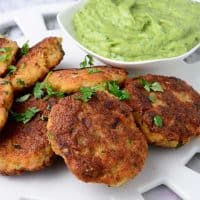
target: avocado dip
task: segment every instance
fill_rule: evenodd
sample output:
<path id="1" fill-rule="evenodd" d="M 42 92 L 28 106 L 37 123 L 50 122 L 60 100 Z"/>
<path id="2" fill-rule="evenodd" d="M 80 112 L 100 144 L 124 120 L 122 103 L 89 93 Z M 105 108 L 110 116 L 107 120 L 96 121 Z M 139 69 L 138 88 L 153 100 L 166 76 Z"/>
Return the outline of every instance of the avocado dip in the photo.
<path id="1" fill-rule="evenodd" d="M 111 59 L 123 61 L 139 61 L 175 57 L 185 53 L 200 42 L 200 3 L 195 2 L 188 0 L 88 0 L 85 6 L 74 15 L 73 22 L 76 36 L 80 43 L 97 54 Z"/>

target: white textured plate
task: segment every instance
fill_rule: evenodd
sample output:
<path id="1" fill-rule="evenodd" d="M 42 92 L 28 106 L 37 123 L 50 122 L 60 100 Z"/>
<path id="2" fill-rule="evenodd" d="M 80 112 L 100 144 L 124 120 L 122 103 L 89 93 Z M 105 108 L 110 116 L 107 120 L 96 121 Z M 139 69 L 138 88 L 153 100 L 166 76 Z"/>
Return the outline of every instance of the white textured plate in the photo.
<path id="1" fill-rule="evenodd" d="M 0 176 L 0 199 L 3 200 L 86 200 L 120 200 L 124 199 L 129 200 L 143 200 L 142 193 L 152 188 L 161 184 L 165 184 L 178 194 L 183 200 L 200 200 L 200 175 L 184 165 L 192 158 L 195 153 L 200 152 L 200 138 L 194 140 L 189 144 L 179 149 L 170 150 L 172 149 L 151 148 L 148 157 L 145 168 L 141 174 L 127 184 L 119 188 L 113 188 L 95 184 L 86 184 L 77 180 L 66 168 L 62 161 L 55 163 L 52 167 L 36 173 L 27 173 L 21 176 L 15 177 L 6 177 Z M 0 27 L 15 23 L 22 29 L 25 37 L 18 40 L 20 45 L 28 39 L 32 45 L 45 37 L 57 35 L 62 37 L 62 34 L 59 30 L 55 31 L 47 31 L 43 20 L 42 15 L 57 13 L 64 6 L 62 5 L 41 6 L 37 8 L 12 13 L 8 15 L 0 16 Z M 134 76 L 140 74 L 151 73 L 176 76 L 186 80 L 200 91 L 200 63 L 193 64 L 189 65 L 183 62 L 174 61 L 170 64 L 162 64 L 156 63 L 150 67 L 140 66 L 130 73 Z M 68 68 L 73 67 L 78 67 L 85 55 L 71 40 L 64 37 L 63 45 L 66 55 L 60 66 Z"/>

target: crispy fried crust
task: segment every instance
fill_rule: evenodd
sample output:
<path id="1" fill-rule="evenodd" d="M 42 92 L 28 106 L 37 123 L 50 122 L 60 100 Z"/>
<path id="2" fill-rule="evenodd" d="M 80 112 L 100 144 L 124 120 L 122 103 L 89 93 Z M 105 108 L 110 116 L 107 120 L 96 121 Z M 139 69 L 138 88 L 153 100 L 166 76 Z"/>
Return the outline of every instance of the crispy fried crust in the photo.
<path id="1" fill-rule="evenodd" d="M 12 109 L 16 112 L 25 112 L 28 108 L 32 107 L 36 107 L 40 109 L 40 113 L 37 114 L 29 123 L 25 124 L 14 121 L 8 121 L 2 132 L 0 140 L 0 173 L 4 175 L 16 175 L 20 174 L 25 171 L 36 171 L 48 166 L 52 163 L 52 159 L 54 154 L 47 139 L 47 131 L 46 127 L 47 121 L 41 120 L 41 116 L 48 116 L 49 112 L 48 108 L 50 107 L 49 104 L 53 105 L 58 101 L 52 98 L 48 101 L 41 100 L 37 100 L 32 97 L 27 102 L 21 103 L 15 103 Z"/>
<path id="2" fill-rule="evenodd" d="M 7 72 L 8 66 L 15 63 L 16 59 L 16 55 L 18 51 L 19 48 L 16 42 L 14 41 L 12 41 L 6 38 L 0 38 L 0 48 L 10 48 L 10 50 L 6 52 L 0 52 L 0 55 L 9 55 L 8 59 L 5 59 L 7 60 L 1 62 L 0 60 L 0 77 L 2 77 Z"/>
<path id="3" fill-rule="evenodd" d="M 18 61 L 17 66 L 17 70 L 12 76 L 8 77 L 7 78 L 12 81 L 11 82 L 13 86 L 15 92 L 21 91 L 32 86 L 38 81 L 43 79 L 45 75 L 61 61 L 64 55 L 61 44 L 62 40 L 61 38 L 54 37 L 50 37 L 43 40 L 32 48 L 31 48 L 29 52 Z"/>
<path id="4" fill-rule="evenodd" d="M 147 144 L 143 135 L 136 126 L 132 114 L 132 109 L 123 102 L 120 101 L 106 92 L 98 92 L 87 104 L 75 99 L 78 94 L 61 99 L 52 109 L 47 126 L 49 139 L 53 149 L 57 154 L 63 157 L 70 170 L 81 180 L 87 182 L 103 183 L 113 186 L 117 186 L 121 185 L 137 175 L 143 167 L 147 154 Z"/>
<path id="5" fill-rule="evenodd" d="M 12 87 L 10 83 L 4 79 L 0 78 L 0 131 L 3 128 L 7 120 L 8 115 L 8 111 L 10 108 L 12 104 L 13 100 L 13 91 Z"/>
<path id="6" fill-rule="evenodd" d="M 135 117 L 138 122 L 139 123 L 149 142 L 159 146 L 168 147 L 177 147 L 186 143 L 190 141 L 191 138 L 197 135 L 200 135 L 200 95 L 190 86 L 185 82 L 177 78 L 173 77 L 169 77 L 153 75 L 148 75 L 144 76 L 127 80 L 125 84 L 125 88 L 132 94 L 132 99 L 127 103 L 133 108 Z M 159 82 L 162 86 L 165 92 L 150 92 L 146 91 L 141 83 L 141 77 L 150 82 Z M 157 127 L 153 122 L 153 118 L 157 115 L 162 116 L 164 124 L 162 128 Z M 154 94 L 156 97 L 155 103 L 150 102 L 149 97 L 150 94 Z"/>
<path id="7" fill-rule="evenodd" d="M 127 77 L 127 73 L 125 70 L 117 68 L 102 66 L 98 66 L 100 67 L 93 67 L 89 69 L 95 69 L 99 71 L 98 73 L 89 73 L 88 69 L 76 69 L 58 70 L 52 73 L 47 77 L 46 81 L 55 89 L 62 92 L 69 93 L 75 92 L 79 91 L 81 87 L 85 86 L 86 87 L 90 87 L 98 84 L 104 82 L 114 80 L 119 82 L 120 84 L 124 82 Z"/>

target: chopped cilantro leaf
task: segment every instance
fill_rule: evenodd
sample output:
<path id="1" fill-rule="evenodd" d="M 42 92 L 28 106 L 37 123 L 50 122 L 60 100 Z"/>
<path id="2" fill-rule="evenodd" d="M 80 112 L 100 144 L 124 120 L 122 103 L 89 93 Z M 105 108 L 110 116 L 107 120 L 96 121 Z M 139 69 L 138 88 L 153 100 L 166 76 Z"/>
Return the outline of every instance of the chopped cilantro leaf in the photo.
<path id="1" fill-rule="evenodd" d="M 22 79 L 18 78 L 17 80 L 17 84 L 20 86 L 25 86 L 25 83 Z"/>
<path id="2" fill-rule="evenodd" d="M 27 94 L 25 95 L 20 97 L 16 99 L 16 103 L 17 102 L 21 103 L 26 101 L 30 98 L 31 94 Z"/>
<path id="3" fill-rule="evenodd" d="M 11 51 L 13 49 L 10 47 L 2 47 L 1 49 L 0 47 L 0 52 L 3 53 L 5 53 Z"/>
<path id="4" fill-rule="evenodd" d="M 45 93 L 46 90 L 48 97 L 56 96 L 61 98 L 64 97 L 64 93 L 62 92 L 55 91 L 52 87 L 53 86 L 51 86 L 46 83 L 42 82 L 43 83 L 36 83 L 35 88 L 34 86 L 33 93 L 35 98 L 39 99 L 43 97 L 44 97 Z"/>
<path id="5" fill-rule="evenodd" d="M 142 78 L 141 80 L 141 84 L 145 87 L 143 88 L 149 92 L 151 91 L 151 84 L 149 82 Z"/>
<path id="6" fill-rule="evenodd" d="M 93 57 L 90 55 L 86 55 L 84 61 L 80 63 L 80 68 L 84 69 L 85 68 L 89 66 L 92 66 L 94 61 L 93 62 Z"/>
<path id="7" fill-rule="evenodd" d="M 112 81 L 108 82 L 108 91 L 112 94 L 117 97 L 121 100 L 126 100 L 130 98 L 130 97 L 129 93 L 125 90 L 121 90 L 117 82 L 115 81 Z"/>
<path id="8" fill-rule="evenodd" d="M 162 128 L 163 126 L 163 120 L 161 116 L 159 115 L 155 115 L 157 116 L 154 116 L 153 120 L 155 125 L 158 127 Z"/>
<path id="9" fill-rule="evenodd" d="M 11 55 L 9 54 L 3 54 L 1 55 L 0 56 L 0 62 L 4 62 L 10 59 Z"/>
<path id="10" fill-rule="evenodd" d="M 13 112 L 11 111 L 10 113 L 12 118 L 16 120 L 17 122 L 21 122 L 25 124 L 29 122 L 40 110 L 35 107 L 30 107 L 32 108 L 28 108 L 28 110 L 26 112 L 22 113 Z"/>
<path id="11" fill-rule="evenodd" d="M 148 98 L 149 98 L 149 100 L 153 103 L 155 103 L 157 99 L 156 100 L 156 95 L 154 94 L 150 94 Z"/>
<path id="12" fill-rule="evenodd" d="M 28 41 L 24 44 L 23 45 L 20 51 L 21 56 L 24 55 L 26 55 L 29 51 L 29 46 Z"/>
<path id="13" fill-rule="evenodd" d="M 107 88 L 107 82 L 103 82 L 97 85 L 92 87 L 94 89 L 96 90 L 94 91 L 100 91 L 108 89 Z"/>
<path id="14" fill-rule="evenodd" d="M 81 96 L 76 97 L 74 98 L 79 99 L 83 101 L 84 102 L 88 102 L 96 92 L 97 91 L 93 88 L 89 87 L 82 87 L 80 90 Z"/>
<path id="15" fill-rule="evenodd" d="M 152 90 L 156 92 L 164 92 L 163 88 L 162 87 L 159 82 L 154 82 L 153 84 L 152 82 L 151 89 Z"/>
<path id="16" fill-rule="evenodd" d="M 8 68 L 8 76 L 11 76 L 17 69 L 17 67 L 13 65 L 9 65 Z"/>
<path id="17" fill-rule="evenodd" d="M 38 83 L 40 82 L 36 83 L 36 84 L 33 90 L 33 94 L 36 99 L 39 99 L 43 97 L 44 96 L 44 92 L 43 89 L 45 88 L 45 84 L 43 83 Z"/>
<path id="18" fill-rule="evenodd" d="M 85 56 L 88 58 L 88 63 L 90 66 L 93 65 L 94 61 L 92 56 L 90 55 Z"/>
<path id="19" fill-rule="evenodd" d="M 46 83 L 46 87 L 47 93 L 49 97 L 56 96 L 60 98 L 63 98 L 64 97 L 64 93 L 62 92 L 55 91 L 52 86 L 51 86 L 47 84 Z"/>
<path id="20" fill-rule="evenodd" d="M 151 91 L 158 92 L 164 92 L 163 88 L 162 87 L 159 82 L 156 82 L 150 83 L 146 80 L 142 78 L 140 82 L 141 82 L 141 83 L 144 87 L 145 90 L 149 92 Z"/>
<path id="21" fill-rule="evenodd" d="M 116 81 L 111 81 L 109 82 L 104 82 L 95 86 L 91 87 L 83 87 L 80 89 L 81 95 L 82 96 L 76 96 L 75 99 L 79 99 L 83 101 L 84 102 L 88 102 L 91 98 L 97 91 L 108 90 L 108 92 L 119 98 L 121 100 L 126 100 L 130 98 L 130 97 L 129 93 L 125 90 L 121 90 L 119 87 L 119 86 Z"/>
<path id="22" fill-rule="evenodd" d="M 94 68 L 88 68 L 87 70 L 89 74 L 91 74 L 100 73 L 101 71 L 101 70 Z"/>

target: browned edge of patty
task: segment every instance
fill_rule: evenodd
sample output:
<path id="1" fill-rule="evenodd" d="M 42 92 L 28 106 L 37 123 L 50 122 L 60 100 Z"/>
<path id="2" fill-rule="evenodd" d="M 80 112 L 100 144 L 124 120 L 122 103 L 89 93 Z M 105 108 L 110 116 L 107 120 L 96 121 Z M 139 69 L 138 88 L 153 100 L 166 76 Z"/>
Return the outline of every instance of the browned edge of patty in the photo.
<path id="1" fill-rule="evenodd" d="M 17 52 L 18 54 L 19 48 L 17 42 L 16 42 L 4 37 L 0 37 L 0 48 L 7 48 L 7 47 L 11 49 L 7 52 L 0 52 L 0 55 L 8 55 L 10 56 L 8 60 L 1 62 L 0 63 L 0 77 L 4 77 L 4 76 L 6 73 L 8 69 L 8 66 L 12 64 L 15 64 L 16 62 Z"/>
<path id="2" fill-rule="evenodd" d="M 49 140 L 55 153 L 63 157 L 68 167 L 75 175 L 79 179 L 86 182 L 102 183 L 114 186 L 118 186 L 126 182 L 134 177 L 142 170 L 147 154 L 147 145 L 146 140 L 140 131 L 136 126 L 132 114 L 132 109 L 123 102 L 121 102 L 113 96 L 105 92 L 98 92 L 87 104 L 75 99 L 78 93 L 60 100 L 59 103 L 54 106 L 49 116 L 49 119 L 47 127 Z"/>
<path id="3" fill-rule="evenodd" d="M 155 75 L 148 74 L 146 75 L 126 80 L 125 87 L 131 95 L 131 100 L 127 102 L 133 109 L 136 120 L 137 120 L 150 143 L 160 146 L 167 147 L 176 147 L 184 144 L 190 141 L 191 138 L 197 135 L 200 135 L 200 95 L 189 85 L 184 81 L 175 77 L 171 77 Z M 141 78 L 143 78 L 149 82 L 159 82 L 163 88 L 165 92 L 150 92 L 146 91 L 141 83 Z M 164 124 L 162 128 L 157 127 L 154 123 L 153 118 L 157 115 L 162 116 Z M 150 94 L 154 94 L 156 97 L 156 102 L 152 103 L 149 99 Z"/>
<path id="4" fill-rule="evenodd" d="M 28 53 L 25 55 L 19 60 L 18 61 L 16 65 L 17 69 L 11 76 L 7 76 L 7 77 L 11 82 L 13 86 L 15 93 L 26 90 L 26 89 L 31 87 L 38 81 L 43 80 L 43 79 L 51 69 L 57 66 L 61 61 L 64 55 L 64 52 L 62 48 L 61 41 L 62 43 L 62 38 L 54 37 L 48 37 L 43 40 L 30 49 Z"/>
<path id="5" fill-rule="evenodd" d="M 40 111 L 31 121 L 26 124 L 21 123 L 14 120 L 9 120 L 3 130 L 1 134 L 0 141 L 0 173 L 4 175 L 19 175 L 26 171 L 37 171 L 51 165 L 54 158 L 54 154 L 48 141 L 47 136 L 47 128 L 46 128 L 48 115 L 52 106 L 57 102 L 57 98 L 51 98 L 48 100 L 36 99 L 32 96 L 29 100 L 23 103 L 14 103 L 12 110 L 15 112 L 21 113 L 25 112 L 28 108 L 33 107 L 37 107 Z M 40 118 L 43 116 L 43 120 Z"/>
<path id="6" fill-rule="evenodd" d="M 123 69 L 113 67 L 103 66 L 96 66 L 92 67 L 83 69 L 65 69 L 53 71 L 45 80 L 48 84 L 49 84 L 54 88 L 59 91 L 67 93 L 72 93 L 77 92 L 79 91 L 81 87 L 90 87 L 94 86 L 103 82 L 112 81 L 116 81 L 120 84 L 121 84 L 126 80 L 127 76 L 127 72 Z M 90 73 L 90 69 L 94 69 L 98 71 L 97 73 Z"/>

